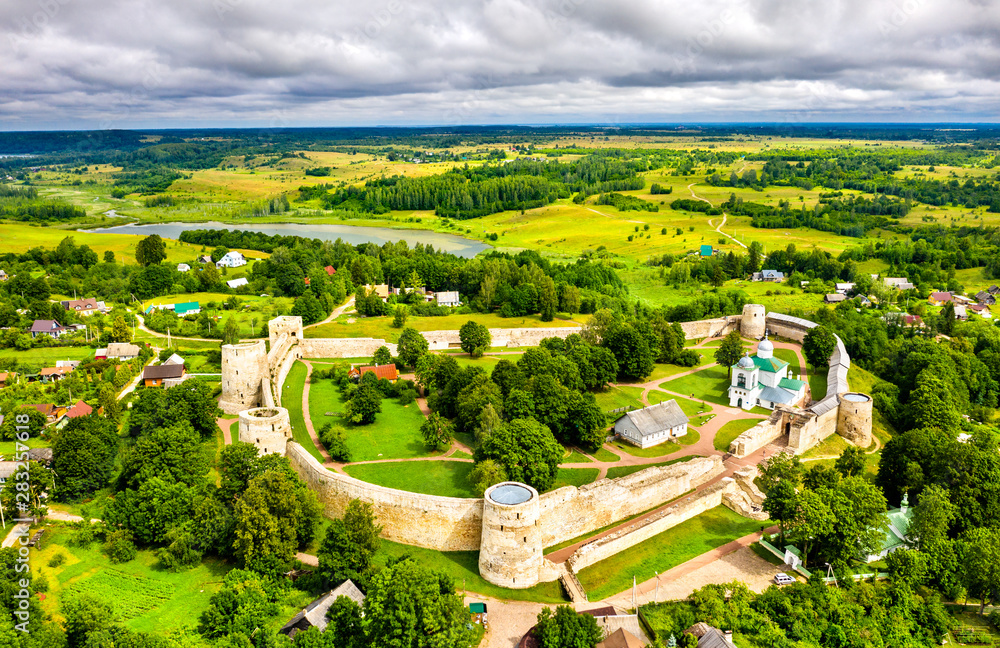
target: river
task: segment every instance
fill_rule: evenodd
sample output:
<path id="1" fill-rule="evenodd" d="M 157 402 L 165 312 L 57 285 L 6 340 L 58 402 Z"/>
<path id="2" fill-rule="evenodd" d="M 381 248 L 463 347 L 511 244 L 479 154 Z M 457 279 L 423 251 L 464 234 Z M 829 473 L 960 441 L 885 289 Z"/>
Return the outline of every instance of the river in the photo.
<path id="1" fill-rule="evenodd" d="M 386 242 L 404 240 L 411 246 L 420 243 L 463 257 L 471 258 L 480 252 L 491 249 L 490 245 L 457 236 L 425 230 L 326 224 L 305 224 L 281 223 L 258 225 L 230 224 L 218 222 L 186 223 L 173 222 L 154 224 L 130 224 L 82 231 L 94 233 L 114 233 L 140 235 L 158 234 L 163 238 L 178 239 L 182 231 L 208 229 L 212 230 L 225 229 L 259 232 L 270 235 L 289 235 L 333 241 L 340 239 L 354 245 L 370 242 L 380 245 Z"/>

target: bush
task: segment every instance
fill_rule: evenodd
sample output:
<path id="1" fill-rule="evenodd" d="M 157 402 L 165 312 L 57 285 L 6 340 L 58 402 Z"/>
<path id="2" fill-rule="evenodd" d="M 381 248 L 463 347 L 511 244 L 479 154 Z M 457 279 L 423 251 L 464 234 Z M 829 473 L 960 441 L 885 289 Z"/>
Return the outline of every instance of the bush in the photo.
<path id="1" fill-rule="evenodd" d="M 699 353 L 691 349 L 685 349 L 678 354 L 674 359 L 673 364 L 684 367 L 692 367 L 697 365 L 700 359 Z"/>
<path id="2" fill-rule="evenodd" d="M 327 423 L 322 426 L 318 432 L 319 439 L 333 460 L 346 463 L 351 461 L 351 453 L 346 443 L 346 435 L 342 429 L 334 429 L 331 423 Z"/>
<path id="3" fill-rule="evenodd" d="M 113 563 L 124 563 L 133 560 L 137 554 L 137 549 L 133 541 L 132 533 L 126 529 L 119 529 L 108 534 L 104 547 L 105 552 Z"/>
<path id="4" fill-rule="evenodd" d="M 48 566 L 52 568 L 56 568 L 64 564 L 66 560 L 66 556 L 60 552 L 51 557 L 48 562 Z"/>

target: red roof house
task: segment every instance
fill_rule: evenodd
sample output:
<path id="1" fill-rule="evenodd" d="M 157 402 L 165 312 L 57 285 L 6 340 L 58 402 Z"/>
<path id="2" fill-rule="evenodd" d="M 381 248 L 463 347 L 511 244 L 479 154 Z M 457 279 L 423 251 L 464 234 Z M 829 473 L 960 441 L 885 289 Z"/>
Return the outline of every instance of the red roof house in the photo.
<path id="1" fill-rule="evenodd" d="M 327 272 L 328 276 L 332 276 L 334 275 L 336 271 L 332 266 L 328 265 L 329 266 L 325 266 L 324 270 Z"/>
<path id="2" fill-rule="evenodd" d="M 365 366 L 352 368 L 349 373 L 349 377 L 358 378 L 369 372 L 374 373 L 377 378 L 393 381 L 398 379 L 398 373 L 395 364 Z"/>

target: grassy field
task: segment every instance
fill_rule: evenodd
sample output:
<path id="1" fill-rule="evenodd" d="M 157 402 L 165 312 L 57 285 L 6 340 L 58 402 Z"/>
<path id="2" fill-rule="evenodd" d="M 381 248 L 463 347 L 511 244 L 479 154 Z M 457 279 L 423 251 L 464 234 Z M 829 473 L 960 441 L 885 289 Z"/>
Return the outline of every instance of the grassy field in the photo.
<path id="1" fill-rule="evenodd" d="M 868 394 L 872 393 L 879 378 L 852 363 L 848 373 L 848 384 L 852 390 Z M 878 409 L 873 408 L 873 433 L 884 445 L 895 434 L 895 430 Z"/>
<path id="2" fill-rule="evenodd" d="M 408 555 L 427 567 L 444 573 L 454 579 L 456 587 L 460 592 L 464 590 L 503 600 L 533 601 L 552 604 L 563 604 L 567 600 L 558 581 L 539 584 L 531 588 L 518 590 L 504 588 L 491 584 L 480 576 L 478 567 L 479 551 L 442 552 L 393 542 L 383 539 L 382 548 L 376 560 L 383 556 L 398 557 Z"/>
<path id="3" fill-rule="evenodd" d="M 310 384 L 309 407 L 313 426 L 317 431 L 328 422 L 336 429 L 345 430 L 352 461 L 367 461 L 381 459 L 400 459 L 433 456 L 440 453 L 428 452 L 419 429 L 425 420 L 416 403 L 404 407 L 393 398 L 382 398 L 382 411 L 371 425 L 353 425 L 338 414 L 343 412 L 344 404 L 338 391 L 331 380 L 321 380 Z M 327 412 L 335 415 L 326 416 Z"/>
<path id="4" fill-rule="evenodd" d="M 738 419 L 727 423 L 722 426 L 716 434 L 714 438 L 714 447 L 718 450 L 724 452 L 728 452 L 730 445 L 740 434 L 758 424 L 763 419 Z"/>
<path id="5" fill-rule="evenodd" d="M 620 456 L 610 451 L 603 447 L 600 447 L 593 455 L 596 460 L 602 462 L 616 462 L 621 460 Z"/>
<path id="6" fill-rule="evenodd" d="M 537 328 L 580 326 L 584 321 L 565 320 L 557 318 L 550 322 L 542 322 L 539 315 L 510 318 L 503 318 L 496 314 L 471 313 L 442 316 L 428 317 L 409 316 L 405 326 L 419 331 L 456 330 L 469 321 L 475 321 L 490 328 Z M 305 329 L 306 338 L 335 338 L 368 337 L 396 342 L 402 330 L 391 327 L 393 317 L 361 317 L 351 314 L 345 314 L 331 322 Z"/>
<path id="7" fill-rule="evenodd" d="M 656 572 L 662 573 L 695 557 L 743 536 L 760 530 L 762 523 L 743 517 L 723 506 L 719 506 L 673 527 L 626 551 L 581 570 L 577 575 L 591 600 L 599 600 L 623 591 L 631 587 L 633 576 L 639 583 L 654 577 Z"/>
<path id="8" fill-rule="evenodd" d="M 666 389 L 683 394 L 691 394 L 693 398 L 723 405 L 729 405 L 727 393 L 730 383 L 727 367 L 714 366 L 689 375 L 671 380 L 660 386 Z"/>
<path id="9" fill-rule="evenodd" d="M 622 466 L 609 468 L 607 474 L 607 479 L 612 479 L 629 475 L 651 467 L 660 467 L 688 461 L 697 458 L 696 454 L 668 461 L 644 465 Z"/>
<path id="10" fill-rule="evenodd" d="M 449 497 L 472 498 L 477 497 L 469 482 L 469 474 L 474 464 L 467 462 L 445 461 L 415 461 L 413 462 L 394 462 L 352 465 L 346 466 L 344 470 L 353 477 L 368 482 L 391 488 L 412 492 Z"/>
<path id="11" fill-rule="evenodd" d="M 808 375 L 808 382 L 810 387 L 810 391 L 814 400 L 821 400 L 825 397 L 828 386 L 828 376 L 827 371 L 817 370 L 810 368 Z"/>
<path id="12" fill-rule="evenodd" d="M 303 393 L 307 371 L 306 366 L 300 362 L 296 362 L 286 377 L 282 392 L 282 406 L 288 409 L 294 440 L 301 445 L 315 458 L 322 464 L 325 460 L 313 441 L 306 427 L 302 404 Z"/>
<path id="13" fill-rule="evenodd" d="M 647 382 L 671 377 L 681 373 L 688 372 L 715 362 L 713 355 L 714 352 L 710 349 L 695 349 L 700 355 L 699 363 L 693 367 L 684 367 L 677 365 L 657 363 L 652 373 L 646 378 Z"/>
<path id="14" fill-rule="evenodd" d="M 574 486 L 579 487 L 593 482 L 601 471 L 597 468 L 559 468 L 554 484 L 550 490 L 554 490 L 566 486 Z"/>
<path id="15" fill-rule="evenodd" d="M 587 456 L 578 451 L 573 451 L 567 450 L 565 455 L 561 463 L 565 464 L 572 463 L 590 463 L 592 460 Z"/>
<path id="16" fill-rule="evenodd" d="M 10 461 L 15 452 L 16 441 L 11 440 L 9 441 L 0 441 L 0 457 Z M 29 448 L 49 447 L 51 441 L 37 437 L 33 437 L 21 443 Z"/>
<path id="17" fill-rule="evenodd" d="M 59 618 L 58 607 L 67 594 L 79 592 L 93 594 L 109 603 L 127 626 L 135 630 L 160 633 L 183 628 L 196 628 L 200 614 L 207 608 L 210 597 L 220 588 L 222 579 L 233 566 L 215 559 L 206 560 L 193 569 L 176 573 L 161 569 L 152 551 L 139 551 L 136 560 L 118 565 L 110 565 L 98 542 L 86 548 L 66 545 L 71 533 L 67 527 L 56 526 L 49 529 L 42 548 L 33 553 L 33 563 L 49 580 L 50 590 L 42 604 L 44 609 Z M 65 563 L 58 567 L 48 567 L 48 561 L 57 554 L 65 556 Z"/>
<path id="18" fill-rule="evenodd" d="M 93 358 L 95 353 L 95 349 L 88 347 L 48 347 L 46 348 L 38 348 L 22 351 L 15 349 L 0 349 L 0 359 L 15 358 L 18 363 L 16 371 L 20 373 L 33 373 L 42 368 L 55 366 L 57 360 L 83 360 Z"/>
<path id="19" fill-rule="evenodd" d="M 610 387 L 603 391 L 594 392 L 595 399 L 597 403 L 606 413 L 623 407 L 628 407 L 641 408 L 643 405 L 636 396 L 636 392 L 628 388 L 616 387 Z M 637 390 L 640 394 L 642 390 Z"/>

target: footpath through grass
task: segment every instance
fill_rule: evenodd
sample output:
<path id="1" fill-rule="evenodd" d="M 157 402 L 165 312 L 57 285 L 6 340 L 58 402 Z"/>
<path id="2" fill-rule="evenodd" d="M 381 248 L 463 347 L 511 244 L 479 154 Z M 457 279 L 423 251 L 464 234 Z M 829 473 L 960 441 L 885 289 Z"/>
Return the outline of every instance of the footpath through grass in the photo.
<path id="1" fill-rule="evenodd" d="M 740 434 L 761 422 L 761 419 L 738 419 L 727 423 L 722 426 L 716 434 L 714 438 L 714 447 L 718 450 L 727 453 L 731 444 Z"/>
<path id="2" fill-rule="evenodd" d="M 626 551 L 599 562 L 580 571 L 577 576 L 588 594 L 589 600 L 597 601 L 626 590 L 631 586 L 633 577 L 640 583 L 706 552 L 761 529 L 761 523 L 741 516 L 721 505 L 673 527 Z"/>
<path id="3" fill-rule="evenodd" d="M 288 410 L 293 433 L 293 439 L 305 449 L 322 464 L 325 460 L 313 441 L 306 426 L 302 405 L 303 392 L 307 373 L 306 365 L 296 361 L 286 377 L 282 392 L 282 406 Z"/>
<path id="4" fill-rule="evenodd" d="M 470 484 L 469 474 L 474 464 L 469 462 L 445 461 L 415 461 L 411 462 L 392 462 L 368 464 L 349 465 L 344 468 L 345 472 L 351 476 L 363 481 L 391 488 L 422 494 L 462 498 L 473 498 L 477 497 Z"/>
<path id="5" fill-rule="evenodd" d="M 479 575 L 479 551 L 467 551 L 444 552 L 396 543 L 383 539 L 382 547 L 376 560 L 384 560 L 384 556 L 398 556 L 409 555 L 425 566 L 444 573 L 454 579 L 456 588 L 460 592 L 464 589 L 469 591 L 503 600 L 531 601 L 554 604 L 565 603 L 567 599 L 558 581 L 542 583 L 530 588 L 518 590 L 504 588 L 491 584 Z"/>

